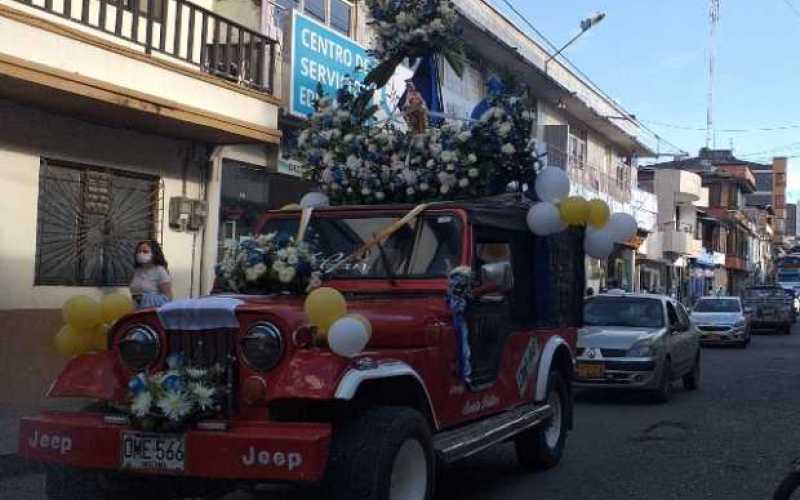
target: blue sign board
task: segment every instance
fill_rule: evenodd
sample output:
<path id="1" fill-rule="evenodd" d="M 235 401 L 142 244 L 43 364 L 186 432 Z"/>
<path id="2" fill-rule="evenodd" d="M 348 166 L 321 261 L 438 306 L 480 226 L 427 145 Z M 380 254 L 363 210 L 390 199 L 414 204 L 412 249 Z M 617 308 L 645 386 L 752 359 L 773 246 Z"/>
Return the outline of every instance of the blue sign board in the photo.
<path id="1" fill-rule="evenodd" d="M 347 77 L 356 77 L 359 81 L 365 76 L 370 60 L 366 49 L 347 37 L 310 18 L 295 11 L 293 15 L 291 52 L 292 56 L 292 63 L 290 89 L 290 113 L 305 117 L 313 113 L 313 108 L 317 95 L 317 85 L 321 84 L 325 95 L 334 96 Z"/>

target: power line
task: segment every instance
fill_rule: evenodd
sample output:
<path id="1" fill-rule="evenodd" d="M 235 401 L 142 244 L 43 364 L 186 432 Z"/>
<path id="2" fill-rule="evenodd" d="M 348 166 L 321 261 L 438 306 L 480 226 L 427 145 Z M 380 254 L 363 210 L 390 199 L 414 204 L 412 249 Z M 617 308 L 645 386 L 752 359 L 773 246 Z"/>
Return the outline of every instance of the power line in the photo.
<path id="1" fill-rule="evenodd" d="M 595 91 L 613 104 L 614 107 L 621 110 L 621 106 L 612 98 L 602 91 L 596 83 L 584 73 L 570 60 L 562 54 L 558 56 L 558 60 L 562 61 Z M 534 26 L 532 22 L 513 5 L 510 0 L 501 0 L 511 12 L 515 15 L 530 29 L 537 35 L 540 40 L 548 46 L 551 51 L 556 52 L 558 49 L 547 37 Z M 651 135 L 657 142 L 659 148 L 662 143 L 675 151 L 679 154 L 688 154 L 688 152 L 663 138 L 659 134 L 648 127 L 635 118 L 626 117 L 626 119 L 637 125 L 640 129 L 645 131 Z"/>
<path id="2" fill-rule="evenodd" d="M 797 9 L 790 1 L 791 0 L 784 0 L 784 1 L 789 8 L 799 17 L 800 17 L 800 10 Z"/>
<path id="3" fill-rule="evenodd" d="M 763 132 L 780 131 L 800 129 L 800 124 L 790 124 L 786 125 L 779 125 L 766 127 L 744 128 L 716 129 L 717 132 L 730 133 L 740 133 Z M 708 128 L 686 125 L 669 123 L 650 120 L 639 120 L 658 126 L 681 130 L 705 132 Z"/>

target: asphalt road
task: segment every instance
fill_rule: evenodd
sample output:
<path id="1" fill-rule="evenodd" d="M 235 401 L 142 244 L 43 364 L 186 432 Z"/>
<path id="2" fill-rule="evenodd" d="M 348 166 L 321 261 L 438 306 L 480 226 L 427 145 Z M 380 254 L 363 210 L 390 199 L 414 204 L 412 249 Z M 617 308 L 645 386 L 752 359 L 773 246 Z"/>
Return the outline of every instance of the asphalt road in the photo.
<path id="1" fill-rule="evenodd" d="M 703 370 L 700 389 L 695 392 L 685 391 L 678 383 L 671 402 L 657 405 L 641 395 L 621 393 L 608 394 L 592 391 L 577 393 L 576 428 L 569 436 L 564 460 L 557 468 L 539 473 L 528 473 L 517 466 L 512 445 L 503 445 L 441 471 L 437 500 L 529 500 L 706 499 L 747 500 L 768 499 L 792 460 L 800 455 L 800 328 L 799 324 L 791 336 L 755 336 L 749 349 L 709 348 L 703 349 Z M 0 477 L 0 499 L 44 500 L 42 474 L 25 474 Z M 256 498 L 288 500 L 297 495 L 263 493 Z M 229 496 L 230 500 L 249 500 L 257 497 L 242 493 Z"/>

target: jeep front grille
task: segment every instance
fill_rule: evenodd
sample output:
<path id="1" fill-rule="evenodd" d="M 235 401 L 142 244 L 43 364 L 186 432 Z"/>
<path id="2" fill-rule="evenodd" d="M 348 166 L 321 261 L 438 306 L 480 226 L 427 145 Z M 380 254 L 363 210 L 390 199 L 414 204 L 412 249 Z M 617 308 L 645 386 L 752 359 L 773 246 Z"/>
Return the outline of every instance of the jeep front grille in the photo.
<path id="1" fill-rule="evenodd" d="M 196 368 L 212 369 L 217 365 L 222 371 L 222 385 L 226 394 L 223 410 L 226 416 L 231 416 L 236 407 L 235 399 L 238 369 L 235 344 L 236 332 L 227 330 L 217 331 L 167 331 L 168 339 L 169 353 L 183 353 L 187 364 Z"/>

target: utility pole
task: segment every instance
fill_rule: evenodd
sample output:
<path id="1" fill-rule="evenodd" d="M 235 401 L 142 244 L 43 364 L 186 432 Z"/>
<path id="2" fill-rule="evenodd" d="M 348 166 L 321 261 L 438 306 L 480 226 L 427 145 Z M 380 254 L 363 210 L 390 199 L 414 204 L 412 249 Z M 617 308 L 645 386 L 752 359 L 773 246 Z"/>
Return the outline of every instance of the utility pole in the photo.
<path id="1" fill-rule="evenodd" d="M 719 20 L 719 0 L 709 0 L 710 3 L 709 8 L 710 28 L 709 39 L 709 79 L 708 86 L 707 109 L 706 148 L 715 147 L 715 138 L 713 126 L 713 100 L 714 78 L 715 54 L 715 44 L 716 30 Z"/>

